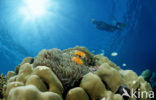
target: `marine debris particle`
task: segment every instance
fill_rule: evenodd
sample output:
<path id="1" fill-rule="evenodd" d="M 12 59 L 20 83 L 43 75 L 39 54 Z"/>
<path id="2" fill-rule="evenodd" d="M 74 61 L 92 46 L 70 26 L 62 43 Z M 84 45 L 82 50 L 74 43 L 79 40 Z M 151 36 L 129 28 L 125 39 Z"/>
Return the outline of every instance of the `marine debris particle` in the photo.
<path id="1" fill-rule="evenodd" d="M 113 52 L 111 55 L 111 56 L 115 56 L 114 57 L 118 55 L 118 53 L 117 52 Z"/>
<path id="2" fill-rule="evenodd" d="M 79 64 L 83 64 L 83 61 L 78 57 L 72 57 L 72 59 L 75 63 Z"/>

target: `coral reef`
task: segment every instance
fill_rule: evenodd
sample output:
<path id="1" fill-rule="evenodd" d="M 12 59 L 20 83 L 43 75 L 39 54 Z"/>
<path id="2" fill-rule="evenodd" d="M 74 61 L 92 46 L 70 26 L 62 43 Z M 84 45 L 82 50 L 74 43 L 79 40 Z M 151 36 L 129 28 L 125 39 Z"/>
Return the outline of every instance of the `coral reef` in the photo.
<path id="1" fill-rule="evenodd" d="M 148 95 L 152 89 L 150 85 L 142 76 L 138 76 L 136 73 L 131 70 L 123 70 L 118 66 L 111 61 L 106 57 L 99 55 L 95 55 L 91 53 L 84 47 L 80 47 L 76 46 L 78 47 L 67 49 L 63 51 L 57 49 L 43 50 L 34 58 L 25 58 L 28 59 L 23 61 L 15 71 L 16 72 L 8 72 L 7 77 L 7 83 L 4 89 L 5 94 L 3 100 L 152 100 Z M 79 57 L 84 63 L 78 63 L 72 60 L 72 57 Z M 131 96 L 131 91 L 137 91 L 134 97 Z M 141 96 L 139 94 L 145 91 L 149 93 Z M 129 94 L 125 95 L 125 92 Z"/>

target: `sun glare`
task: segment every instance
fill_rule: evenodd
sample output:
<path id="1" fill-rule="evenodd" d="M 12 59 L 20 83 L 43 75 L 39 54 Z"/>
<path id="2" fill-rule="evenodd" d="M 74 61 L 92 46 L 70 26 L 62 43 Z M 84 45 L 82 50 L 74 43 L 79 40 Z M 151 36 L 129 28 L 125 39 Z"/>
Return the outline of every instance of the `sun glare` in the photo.
<path id="1" fill-rule="evenodd" d="M 46 5 L 45 2 L 46 4 L 45 0 L 27 0 L 27 4 L 28 8 L 31 12 L 32 14 L 36 15 L 40 15 L 44 14 L 44 13 L 46 9 Z"/>
<path id="2" fill-rule="evenodd" d="M 25 16 L 27 19 L 39 17 L 45 14 L 48 6 L 46 6 L 50 4 L 49 3 L 47 0 L 25 0 L 24 2 L 24 6 L 20 8 L 20 12 L 22 12 Z"/>

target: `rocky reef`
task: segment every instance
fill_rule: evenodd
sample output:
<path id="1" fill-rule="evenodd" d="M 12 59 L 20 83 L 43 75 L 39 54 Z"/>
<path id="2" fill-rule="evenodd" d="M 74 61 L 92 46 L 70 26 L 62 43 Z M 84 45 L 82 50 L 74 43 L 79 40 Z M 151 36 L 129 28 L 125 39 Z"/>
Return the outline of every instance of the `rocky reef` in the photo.
<path id="1" fill-rule="evenodd" d="M 81 47 L 77 46 L 77 47 L 64 50 L 54 49 L 46 50 L 42 50 L 35 58 L 29 57 L 24 59 L 21 64 L 16 67 L 14 72 L 8 72 L 6 80 L 4 84 L 2 84 L 2 78 L 0 78 L 0 95 L 3 100 L 151 100 L 153 95 L 151 91 L 152 91 L 151 85 L 147 81 L 146 82 L 142 76 L 138 76 L 134 71 L 130 70 L 123 70 L 118 66 L 111 61 L 107 57 L 100 55 L 95 55 L 88 51 L 85 47 Z M 138 91 L 134 94 L 132 94 L 131 91 Z M 146 91 L 148 93 L 142 93 Z"/>

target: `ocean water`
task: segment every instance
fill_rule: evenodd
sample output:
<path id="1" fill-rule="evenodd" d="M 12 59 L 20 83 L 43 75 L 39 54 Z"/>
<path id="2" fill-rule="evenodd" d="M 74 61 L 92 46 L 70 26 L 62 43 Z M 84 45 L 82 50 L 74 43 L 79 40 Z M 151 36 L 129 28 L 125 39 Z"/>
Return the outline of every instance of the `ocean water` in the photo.
<path id="1" fill-rule="evenodd" d="M 145 69 L 149 69 L 155 72 L 156 61 L 156 18 L 155 20 L 156 12 L 156 0 L 63 0 L 48 0 L 44 3 L 43 0 L 38 0 L 42 2 L 39 6 L 35 6 L 31 5 L 30 9 L 26 9 L 28 5 L 26 4 L 26 0 L 0 0 L 0 73 L 6 73 L 10 70 L 14 70 L 14 67 L 21 63 L 23 58 L 30 56 L 35 57 L 40 50 L 53 48 L 66 49 L 78 45 L 87 47 L 90 51 L 94 51 L 95 54 L 103 54 L 106 56 L 122 68 L 125 69 L 131 69 L 135 71 L 139 74 Z M 126 28 L 121 31 L 110 32 L 98 30 L 90 21 L 92 18 L 109 23 L 110 24 L 115 19 L 126 24 Z M 34 4 L 36 0 L 32 0 L 30 4 Z M 42 6 L 43 2 L 45 6 Z"/>

